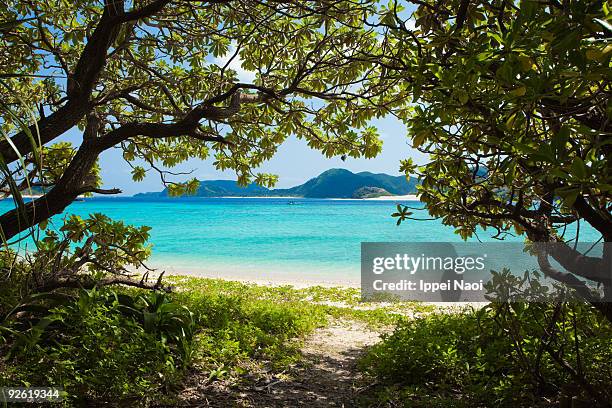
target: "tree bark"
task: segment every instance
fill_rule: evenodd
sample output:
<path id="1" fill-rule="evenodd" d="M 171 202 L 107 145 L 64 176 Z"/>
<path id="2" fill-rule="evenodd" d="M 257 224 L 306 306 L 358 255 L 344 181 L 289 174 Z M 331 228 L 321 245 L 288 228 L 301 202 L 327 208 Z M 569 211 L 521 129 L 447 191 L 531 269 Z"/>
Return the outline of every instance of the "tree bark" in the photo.
<path id="1" fill-rule="evenodd" d="M 95 135 L 98 130 L 99 123 L 96 118 L 91 118 L 88 122 L 83 142 L 64 173 L 60 179 L 48 193 L 20 208 L 16 208 L 5 213 L 0 218 L 0 224 L 4 236 L 7 240 L 49 218 L 60 213 L 81 194 L 89 189 L 83 183 L 95 164 L 98 157 L 99 151 L 94 148 L 96 142 Z"/>
<path id="2" fill-rule="evenodd" d="M 12 163 L 35 150 L 37 146 L 32 143 L 29 135 L 33 135 L 35 143 L 39 142 L 45 145 L 78 124 L 93 107 L 91 95 L 97 81 L 106 64 L 108 50 L 119 32 L 120 26 L 124 23 L 146 17 L 159 12 L 171 0 L 157 0 L 142 8 L 125 13 L 123 9 L 123 2 L 111 0 L 105 0 L 105 7 L 99 22 L 84 48 L 72 73 L 68 75 L 66 87 L 67 89 L 66 104 L 47 117 L 39 120 L 36 124 L 29 127 L 29 132 L 21 131 L 10 138 L 17 151 L 5 140 L 0 141 L 0 155 L 6 164 Z"/>

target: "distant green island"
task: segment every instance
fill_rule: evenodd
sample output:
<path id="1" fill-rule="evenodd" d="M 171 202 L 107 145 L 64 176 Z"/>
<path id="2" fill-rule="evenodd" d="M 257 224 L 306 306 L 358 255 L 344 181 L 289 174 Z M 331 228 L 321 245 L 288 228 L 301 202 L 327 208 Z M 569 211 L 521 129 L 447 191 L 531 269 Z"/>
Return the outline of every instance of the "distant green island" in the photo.
<path id="1" fill-rule="evenodd" d="M 356 173 L 343 169 L 330 169 L 300 185 L 285 189 L 269 189 L 252 183 L 246 186 L 241 186 L 232 180 L 212 180 L 200 181 L 200 186 L 197 192 L 191 196 L 200 197 L 293 197 L 316 198 L 372 198 L 386 196 L 414 194 L 419 181 L 412 178 L 408 180 L 403 176 L 393 176 L 382 173 L 361 172 Z M 135 198 L 159 198 L 168 197 L 168 189 L 158 192 L 150 192 L 135 194 Z"/>

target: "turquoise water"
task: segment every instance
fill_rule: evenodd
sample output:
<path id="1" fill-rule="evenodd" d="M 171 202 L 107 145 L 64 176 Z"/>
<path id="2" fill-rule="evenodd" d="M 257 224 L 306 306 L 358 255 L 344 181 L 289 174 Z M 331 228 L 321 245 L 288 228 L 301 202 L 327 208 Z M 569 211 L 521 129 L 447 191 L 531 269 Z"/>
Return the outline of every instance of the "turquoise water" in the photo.
<path id="1" fill-rule="evenodd" d="M 303 276 L 327 278 L 332 276 L 340 278 L 359 276 L 361 242 L 391 241 L 406 242 L 462 242 L 453 228 L 444 226 L 438 221 L 407 221 L 398 227 L 391 216 L 396 205 L 393 201 L 293 199 L 205 198 L 142 200 L 126 198 L 98 198 L 74 203 L 65 211 L 83 216 L 98 212 L 130 224 L 152 226 L 151 242 L 154 246 L 151 265 L 177 271 L 203 271 L 214 272 L 221 276 L 226 274 L 254 273 L 263 276 L 270 274 L 286 274 L 288 279 Z M 581 241 L 595 240 L 599 237 L 593 231 L 581 232 Z M 490 232 L 483 231 L 478 235 L 482 241 L 492 241 Z M 10 209 L 12 202 L 5 200 L 0 203 L 0 210 Z M 419 202 L 403 202 L 408 205 L 422 207 Z M 54 225 L 61 223 L 61 215 L 54 218 Z M 509 240 L 522 241 L 522 237 Z M 425 210 L 419 215 L 427 216 Z"/>

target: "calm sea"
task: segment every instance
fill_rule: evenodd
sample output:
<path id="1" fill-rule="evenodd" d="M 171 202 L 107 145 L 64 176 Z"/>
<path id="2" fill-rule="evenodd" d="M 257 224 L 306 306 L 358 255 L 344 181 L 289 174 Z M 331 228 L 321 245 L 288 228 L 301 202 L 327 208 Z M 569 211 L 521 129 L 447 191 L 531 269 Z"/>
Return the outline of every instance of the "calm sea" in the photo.
<path id="1" fill-rule="evenodd" d="M 281 274 L 289 279 L 302 277 L 328 279 L 359 278 L 360 243 L 364 241 L 453 242 L 462 242 L 451 227 L 443 226 L 440 221 L 408 221 L 397 227 L 391 215 L 396 210 L 394 201 L 264 198 L 198 198 L 166 199 L 96 198 L 74 203 L 65 212 L 86 216 L 92 213 L 103 213 L 116 220 L 121 220 L 130 224 L 152 226 L 151 241 L 154 247 L 151 265 L 174 271 L 203 272 L 235 276 L 242 273 L 264 277 Z M 599 237 L 591 230 L 581 232 L 581 241 L 595 240 Z M 490 231 L 480 231 L 479 238 L 483 241 L 492 241 Z M 0 211 L 13 207 L 10 200 L 0 201 Z M 422 208 L 420 202 L 404 202 L 404 204 Z M 63 215 L 54 217 L 54 225 L 60 225 Z M 427 213 L 423 210 L 416 214 L 427 218 Z M 522 241 L 521 237 L 508 240 Z"/>

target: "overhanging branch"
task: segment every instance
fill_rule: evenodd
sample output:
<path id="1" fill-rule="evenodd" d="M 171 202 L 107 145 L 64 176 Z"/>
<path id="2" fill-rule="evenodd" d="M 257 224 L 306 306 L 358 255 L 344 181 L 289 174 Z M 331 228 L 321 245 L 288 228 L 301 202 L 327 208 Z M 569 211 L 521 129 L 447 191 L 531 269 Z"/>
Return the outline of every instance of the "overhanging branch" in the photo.
<path id="1" fill-rule="evenodd" d="M 593 294 L 586 284 L 586 283 L 580 280 L 572 274 L 559 271 L 551 265 L 548 259 L 548 248 L 546 243 L 536 243 L 537 259 L 540 268 L 545 275 L 565 284 L 576 291 L 577 294 L 587 301 L 594 304 L 600 300 L 593 295 Z"/>

